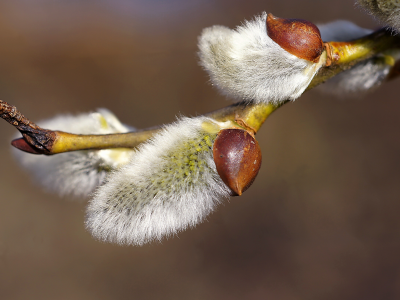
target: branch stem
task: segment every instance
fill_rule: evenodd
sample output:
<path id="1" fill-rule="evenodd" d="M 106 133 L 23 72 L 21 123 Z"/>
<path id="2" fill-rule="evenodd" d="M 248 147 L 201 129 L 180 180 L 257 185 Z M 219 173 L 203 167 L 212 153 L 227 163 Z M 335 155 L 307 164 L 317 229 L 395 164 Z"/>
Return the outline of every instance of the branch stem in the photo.
<path id="1" fill-rule="evenodd" d="M 86 150 L 91 149 L 95 150 L 113 148 L 136 148 L 138 145 L 152 137 L 160 129 L 151 129 L 135 132 L 121 133 L 117 134 L 95 135 L 78 135 L 59 131 L 55 131 L 56 137 L 53 146 L 51 150 L 51 154 L 81 150 Z"/>
<path id="2" fill-rule="evenodd" d="M 386 28 L 383 28 L 372 33 L 362 38 L 347 42 L 330 42 L 326 43 L 328 50 L 328 56 L 331 62 L 331 65 L 327 67 L 321 68 L 318 74 L 314 78 L 308 87 L 307 90 L 311 89 L 320 84 L 333 77 L 339 73 L 350 68 L 360 61 L 365 60 L 390 49 L 396 49 L 400 48 L 400 37 L 397 35 L 392 35 L 392 32 Z"/>
<path id="3" fill-rule="evenodd" d="M 12 145 L 24 151 L 37 154 L 53 154 L 72 151 L 92 149 L 125 148 L 134 148 L 151 137 L 160 130 L 160 127 L 134 132 L 119 134 L 95 135 L 77 135 L 64 132 L 47 130 L 41 128 L 27 119 L 13 106 L 0 100 L 0 116 L 19 130 L 24 137 L 13 141 Z M 307 88 L 309 90 L 357 63 L 390 49 L 398 49 L 400 45 L 400 37 L 392 35 L 388 29 L 381 29 L 365 37 L 349 42 L 327 42 L 324 55 L 328 57 L 328 64 L 319 71 Z M 272 112 L 289 101 L 285 101 L 278 105 L 266 103 L 239 102 L 205 115 L 219 121 L 232 121 L 235 126 L 243 127 L 255 134 Z"/>

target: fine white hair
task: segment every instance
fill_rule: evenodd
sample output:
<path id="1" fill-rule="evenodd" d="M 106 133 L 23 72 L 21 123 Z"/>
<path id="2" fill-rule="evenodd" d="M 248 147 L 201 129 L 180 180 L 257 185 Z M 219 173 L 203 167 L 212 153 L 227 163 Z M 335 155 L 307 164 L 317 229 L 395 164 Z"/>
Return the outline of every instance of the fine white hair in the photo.
<path id="1" fill-rule="evenodd" d="M 134 150 L 123 149 L 87 150 L 56 154 L 51 156 L 34 155 L 15 149 L 13 151 L 19 163 L 24 167 L 34 174 L 35 179 L 49 191 L 57 193 L 62 196 L 67 195 L 71 195 L 79 197 L 86 196 L 93 192 L 95 188 L 103 182 L 107 174 L 112 170 L 128 162 Z M 134 129 L 124 125 L 107 109 L 98 109 L 97 112 L 81 114 L 76 116 L 70 115 L 62 115 L 36 123 L 41 127 L 47 129 L 63 131 L 76 134 L 100 134 L 123 133 Z"/>
<path id="2" fill-rule="evenodd" d="M 378 87 L 386 78 L 390 71 L 392 65 L 387 64 L 384 56 L 379 56 L 360 62 L 350 69 L 342 72 L 329 80 L 318 88 L 324 92 L 335 95 L 342 98 L 345 92 L 349 96 L 359 96 L 361 92 L 366 92 Z"/>
<path id="3" fill-rule="evenodd" d="M 86 222 L 87 229 L 97 238 L 104 241 L 135 245 L 140 245 L 155 240 L 160 240 L 165 236 L 169 236 L 201 222 L 214 208 L 221 200 L 229 196 L 230 191 L 218 175 L 213 158 L 212 148 L 214 140 L 223 123 L 218 123 L 206 117 L 184 118 L 173 124 L 167 126 L 150 140 L 140 146 L 133 156 L 129 164 L 114 172 L 106 179 L 106 183 L 98 188 L 88 206 Z"/>
<path id="4" fill-rule="evenodd" d="M 345 96 L 358 96 L 360 93 L 372 90 L 380 85 L 386 78 L 389 73 L 395 59 L 398 59 L 399 53 L 392 52 L 390 53 L 382 54 L 363 61 L 358 63 L 348 70 L 344 71 L 341 73 L 330 79 L 324 84 L 320 85 L 319 90 L 331 94 L 342 97 Z M 369 34 L 373 31 L 371 30 L 360 27 L 351 22 L 343 20 L 338 20 L 327 24 L 317 25 L 320 31 L 322 39 L 325 41 L 349 41 L 357 39 Z"/>
<path id="5" fill-rule="evenodd" d="M 282 48 L 268 36 L 266 25 L 267 14 L 265 12 L 233 30 L 223 26 L 215 26 L 204 29 L 198 40 L 200 63 L 209 74 L 212 82 L 225 94 L 238 100 L 272 103 L 277 104 L 283 101 L 297 99 L 308 86 L 314 76 L 324 62 L 323 55 L 317 64 L 297 57 L 291 54 Z"/>

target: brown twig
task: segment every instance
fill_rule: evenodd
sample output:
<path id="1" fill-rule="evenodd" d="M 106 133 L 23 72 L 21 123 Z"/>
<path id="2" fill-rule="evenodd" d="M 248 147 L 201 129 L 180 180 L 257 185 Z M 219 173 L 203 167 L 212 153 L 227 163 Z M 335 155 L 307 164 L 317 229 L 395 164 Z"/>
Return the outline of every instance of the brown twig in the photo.
<path id="1" fill-rule="evenodd" d="M 50 154 L 50 150 L 55 139 L 55 135 L 53 131 L 44 129 L 32 122 L 19 112 L 15 106 L 11 105 L 4 101 L 0 100 L 0 117 L 2 118 L 15 127 L 20 131 L 24 138 L 24 140 L 19 139 L 12 142 L 13 145 L 21 150 L 35 154 Z"/>

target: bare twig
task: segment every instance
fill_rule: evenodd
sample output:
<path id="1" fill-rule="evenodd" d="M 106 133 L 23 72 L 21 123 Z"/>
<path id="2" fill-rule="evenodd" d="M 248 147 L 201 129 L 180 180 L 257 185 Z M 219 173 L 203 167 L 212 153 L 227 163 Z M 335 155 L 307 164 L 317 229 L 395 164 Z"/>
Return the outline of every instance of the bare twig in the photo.
<path id="1" fill-rule="evenodd" d="M 20 131 L 23 136 L 23 141 L 19 140 L 15 140 L 12 144 L 21 150 L 35 154 L 50 154 L 52 149 L 55 137 L 55 133 L 50 130 L 46 130 L 41 128 L 22 115 L 15 106 L 11 105 L 4 101 L 0 100 L 0 117 L 7 121 L 9 123 L 14 126 Z"/>

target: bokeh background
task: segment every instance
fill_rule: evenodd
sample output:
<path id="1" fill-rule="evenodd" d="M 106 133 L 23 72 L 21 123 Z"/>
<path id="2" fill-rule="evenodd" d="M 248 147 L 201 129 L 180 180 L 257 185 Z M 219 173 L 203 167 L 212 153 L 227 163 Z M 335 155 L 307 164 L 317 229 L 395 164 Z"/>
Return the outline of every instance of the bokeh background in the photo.
<path id="1" fill-rule="evenodd" d="M 13 158 L 9 141 L 16 131 L 5 122 L 0 121 L 0 299 L 220 299 L 277 299 L 284 300 L 307 299 L 400 299 L 400 197 L 399 80 L 388 83 L 367 95 L 352 99 L 342 99 L 324 95 L 315 90 L 308 92 L 295 102 L 284 106 L 269 118 L 257 136 L 263 152 L 263 165 L 255 184 L 241 197 L 233 198 L 217 209 L 204 223 L 173 238 L 141 247 L 120 246 L 96 241 L 84 228 L 84 216 L 87 199 L 62 198 L 41 189 Z M 350 0 L 323 1 L 319 0 L 241 0 L 51 0 L 0 0 L 0 98 L 15 105 L 28 117 L 36 121 L 62 113 L 91 111 L 99 107 L 108 107 L 124 122 L 140 128 L 171 122 L 180 114 L 191 116 L 202 114 L 229 104 L 209 83 L 205 72 L 197 65 L 197 37 L 204 27 L 219 24 L 233 27 L 265 10 L 281 17 L 301 18 L 316 22 L 347 19 L 370 29 L 379 26 Z"/>

